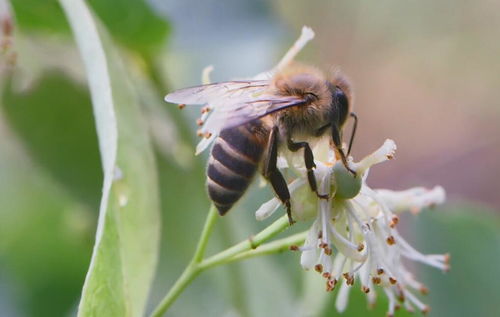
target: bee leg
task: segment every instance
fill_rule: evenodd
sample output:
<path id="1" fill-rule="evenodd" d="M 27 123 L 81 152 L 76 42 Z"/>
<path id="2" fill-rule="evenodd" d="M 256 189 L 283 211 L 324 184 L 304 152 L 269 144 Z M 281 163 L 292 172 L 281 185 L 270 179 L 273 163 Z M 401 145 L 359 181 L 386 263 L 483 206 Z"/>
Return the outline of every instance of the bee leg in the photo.
<path id="1" fill-rule="evenodd" d="M 269 180 L 273 189 L 280 200 L 285 205 L 290 225 L 294 224 L 295 222 L 292 217 L 291 213 L 290 194 L 287 184 L 283 176 L 277 167 L 278 143 L 278 128 L 274 126 L 269 137 L 269 141 L 267 151 L 267 155 L 265 159 L 264 165 L 264 169 L 263 173 L 265 178 Z"/>
<path id="2" fill-rule="evenodd" d="M 353 143 L 357 128 L 358 123 L 358 119 L 357 115 L 353 112 L 351 112 L 350 115 L 354 120 L 354 122 L 350 139 L 348 149 L 347 155 L 349 156 L 350 153 L 352 148 Z"/>
<path id="3" fill-rule="evenodd" d="M 356 172 L 349 168 L 346 156 L 344 152 L 343 152 L 340 134 L 340 130 L 337 124 L 334 123 L 332 126 L 332 136 L 333 142 L 336 148 L 336 149 L 340 156 L 343 164 L 349 172 L 350 172 L 355 176 L 356 176 Z"/>
<path id="4" fill-rule="evenodd" d="M 315 192 L 318 197 L 323 199 L 327 199 L 330 197 L 327 195 L 322 195 L 318 193 L 317 188 L 317 184 L 314 172 L 316 166 L 314 162 L 314 157 L 311 148 L 307 142 L 294 142 L 290 139 L 287 144 L 289 150 L 295 152 L 302 148 L 304 149 L 304 161 L 307 169 L 307 173 L 309 185 L 312 191 Z"/>

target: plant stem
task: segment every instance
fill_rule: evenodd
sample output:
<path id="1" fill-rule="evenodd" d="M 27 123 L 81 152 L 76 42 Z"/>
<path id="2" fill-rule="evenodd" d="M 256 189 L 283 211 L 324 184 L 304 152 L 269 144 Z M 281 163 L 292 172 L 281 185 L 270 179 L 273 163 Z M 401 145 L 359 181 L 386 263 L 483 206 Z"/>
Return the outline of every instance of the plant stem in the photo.
<path id="1" fill-rule="evenodd" d="M 201 271 L 199 264 L 203 258 L 205 252 L 209 237 L 213 229 L 213 227 L 217 218 L 217 212 L 215 206 L 212 205 L 207 215 L 203 229 L 192 259 L 183 272 L 165 296 L 152 313 L 151 316 L 157 317 L 162 316 L 186 287 Z"/>
<path id="2" fill-rule="evenodd" d="M 268 243 L 262 245 L 258 248 L 239 253 L 231 258 L 225 263 L 229 263 L 250 258 L 253 257 L 263 255 L 272 254 L 285 251 L 290 250 L 290 246 L 302 244 L 305 240 L 307 235 L 307 231 L 305 231 L 286 238 L 281 239 Z"/>
<path id="3" fill-rule="evenodd" d="M 230 259 L 236 255 L 242 252 L 250 250 L 255 249 L 263 243 L 276 235 L 286 229 L 289 225 L 288 217 L 285 215 L 277 220 L 272 224 L 254 236 L 246 240 L 239 243 L 232 247 L 210 257 L 204 260 L 200 263 L 200 267 L 204 270 L 220 264 L 226 263 Z"/>
<path id="4" fill-rule="evenodd" d="M 202 261 L 205 252 L 209 237 L 211 233 L 216 220 L 217 220 L 217 211 L 216 207 L 212 204 L 206 219 L 205 222 L 196 250 L 193 256 L 192 262 L 198 263 Z"/>
<path id="5" fill-rule="evenodd" d="M 151 315 L 153 317 L 158 317 L 162 316 L 182 292 L 194 279 L 201 272 L 217 265 L 224 264 L 259 255 L 268 254 L 284 250 L 293 244 L 299 243 L 305 239 L 305 232 L 264 245 L 258 250 L 255 249 L 268 240 L 284 230 L 289 226 L 288 217 L 285 215 L 257 234 L 253 237 L 239 243 L 232 247 L 212 256 L 207 259 L 203 260 L 204 253 L 218 213 L 213 205 L 207 216 L 203 230 L 195 252 L 191 261 L 169 291 L 155 309 Z"/>

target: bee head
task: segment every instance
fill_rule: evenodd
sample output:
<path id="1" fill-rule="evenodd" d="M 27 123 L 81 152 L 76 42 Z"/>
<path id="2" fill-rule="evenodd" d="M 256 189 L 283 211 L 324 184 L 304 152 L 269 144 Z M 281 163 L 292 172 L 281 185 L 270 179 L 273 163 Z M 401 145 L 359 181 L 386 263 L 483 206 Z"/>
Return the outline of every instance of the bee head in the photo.
<path id="1" fill-rule="evenodd" d="M 347 117 L 349 113 L 349 102 L 347 97 L 343 90 L 339 87 L 337 86 L 335 87 L 335 91 L 333 94 L 333 100 L 334 106 L 338 112 L 338 119 L 339 127 L 343 126 L 343 125 L 347 119 Z"/>
<path id="2" fill-rule="evenodd" d="M 330 87 L 332 95 L 332 103 L 333 111 L 335 114 L 336 119 L 338 119 L 338 126 L 342 127 L 346 121 L 352 108 L 352 103 L 353 99 L 352 94 L 351 87 L 348 81 L 340 72 L 336 71 L 330 83 L 331 83 Z"/>

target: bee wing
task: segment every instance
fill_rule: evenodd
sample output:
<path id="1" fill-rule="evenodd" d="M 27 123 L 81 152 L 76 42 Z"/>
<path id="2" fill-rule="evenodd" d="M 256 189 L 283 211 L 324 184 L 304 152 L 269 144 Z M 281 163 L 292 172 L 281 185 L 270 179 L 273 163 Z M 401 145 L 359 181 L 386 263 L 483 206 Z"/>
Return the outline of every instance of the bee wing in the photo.
<path id="1" fill-rule="evenodd" d="M 290 96 L 276 96 L 263 94 L 259 99 L 255 99 L 242 102 L 234 102 L 234 100 L 220 100 L 218 104 L 210 114 L 200 131 L 203 134 L 207 133 L 208 137 L 201 140 L 197 146 L 196 151 L 196 155 L 205 150 L 215 139 L 221 130 L 224 129 L 238 126 L 265 116 L 285 108 L 302 105 L 307 102 L 301 98 Z"/>
<path id="2" fill-rule="evenodd" d="M 197 154 L 206 149 L 219 133 L 223 129 L 238 126 L 288 107 L 298 106 L 307 103 L 303 98 L 292 96 L 281 96 L 273 94 L 269 88 L 270 80 L 248 80 L 246 81 L 238 81 L 224 82 L 205 85 L 181 89 L 168 94 L 165 98 L 166 102 L 181 104 L 207 104 L 214 110 L 207 114 L 207 121 L 204 120 L 200 133 L 209 136 L 201 141 L 197 147 Z"/>
<path id="3" fill-rule="evenodd" d="M 247 81 L 235 81 L 216 83 L 180 89 L 169 94 L 165 97 L 165 101 L 172 103 L 183 104 L 208 104 L 217 103 L 221 100 L 232 100 L 236 103 L 247 100 L 249 100 L 262 93 L 269 87 L 269 80 L 249 80 Z"/>
<path id="4" fill-rule="evenodd" d="M 284 96 L 268 95 L 258 99 L 248 101 L 234 106 L 226 114 L 224 127 L 227 128 L 234 127 L 268 115 L 275 112 L 291 107 L 300 106 L 305 104 L 308 102 L 301 97 L 291 96 Z"/>

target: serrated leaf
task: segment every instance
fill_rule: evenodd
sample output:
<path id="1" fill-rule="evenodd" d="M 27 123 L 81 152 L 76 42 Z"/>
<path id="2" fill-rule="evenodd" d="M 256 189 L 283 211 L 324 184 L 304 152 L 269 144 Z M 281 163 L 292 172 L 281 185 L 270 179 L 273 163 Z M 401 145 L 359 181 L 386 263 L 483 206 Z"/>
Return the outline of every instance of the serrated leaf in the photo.
<path id="1" fill-rule="evenodd" d="M 119 57 L 109 40 L 105 32 L 98 24 L 84 1 L 60 0 L 61 4 L 73 31 L 85 66 L 92 98 L 104 175 L 104 179 L 96 241 L 90 266 L 84 286 L 78 316 L 143 316 L 157 260 L 159 233 L 159 200 L 157 179 L 154 159 L 149 138 L 133 88 L 127 80 L 127 76 Z"/>

